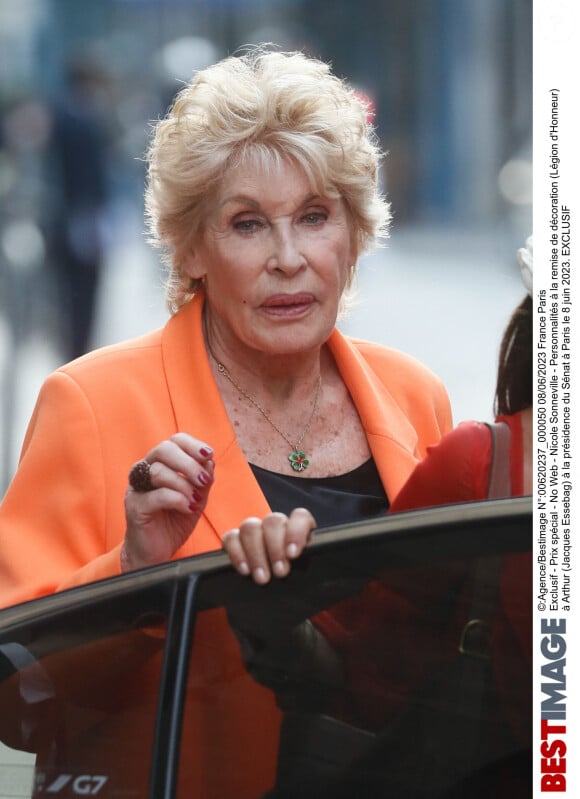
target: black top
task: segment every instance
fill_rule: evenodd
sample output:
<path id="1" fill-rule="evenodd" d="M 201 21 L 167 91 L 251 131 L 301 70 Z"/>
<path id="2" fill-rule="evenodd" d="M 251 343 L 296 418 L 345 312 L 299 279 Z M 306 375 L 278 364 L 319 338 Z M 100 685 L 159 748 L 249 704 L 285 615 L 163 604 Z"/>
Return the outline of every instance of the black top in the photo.
<path id="1" fill-rule="evenodd" d="M 390 505 L 374 461 L 371 457 L 360 466 L 349 472 L 332 477 L 312 478 L 281 474 L 250 464 L 255 477 L 272 510 L 288 514 L 296 507 L 305 507 L 312 513 L 319 527 L 323 527 L 367 519 L 386 514 Z"/>

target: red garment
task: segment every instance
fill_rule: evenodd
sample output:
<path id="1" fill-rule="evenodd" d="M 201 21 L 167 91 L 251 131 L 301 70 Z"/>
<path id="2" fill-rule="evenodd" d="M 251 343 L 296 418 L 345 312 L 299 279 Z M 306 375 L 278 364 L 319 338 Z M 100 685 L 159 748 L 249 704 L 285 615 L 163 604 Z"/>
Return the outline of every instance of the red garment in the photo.
<path id="1" fill-rule="evenodd" d="M 492 631 L 492 648 L 497 654 L 496 661 L 501 664 L 494 674 L 498 691 L 520 740 L 529 739 L 532 707 L 531 700 L 532 625 L 529 609 L 532 596 L 532 569 L 531 554 L 504 556 L 499 583 L 499 601 Z M 444 436 L 438 444 L 429 448 L 425 459 L 419 463 L 391 506 L 391 512 L 484 499 L 487 497 L 491 456 L 491 434 L 487 424 L 475 421 L 466 421 Z M 523 496 L 523 439 L 521 413 L 497 417 L 497 421 L 506 422 L 510 428 L 510 468 L 512 496 Z"/>
<path id="2" fill-rule="evenodd" d="M 487 495 L 491 454 L 491 436 L 487 424 L 476 421 L 467 421 L 461 423 L 436 445 L 428 448 L 426 458 L 419 463 L 405 485 L 397 495 L 389 512 L 486 499 Z M 523 496 L 523 450 L 521 413 L 509 416 L 500 416 L 497 420 L 508 424 L 511 432 L 510 447 L 511 496 Z"/>
<path id="3" fill-rule="evenodd" d="M 464 562 L 441 564 L 439 572 L 410 564 L 410 569 L 369 583 L 360 595 L 339 604 L 315 617 L 315 624 L 343 659 L 353 693 L 359 696 L 359 705 L 346 711 L 348 721 L 375 727 L 402 711 L 428 677 L 453 659 L 471 600 L 470 590 L 464 588 L 468 573 Z M 530 554 L 504 556 L 501 569 L 498 600 L 492 627 L 492 649 L 494 653 L 494 680 L 503 711 L 518 741 L 529 741 L 531 726 L 531 678 L 532 634 L 529 604 L 532 594 Z M 438 444 L 428 448 L 427 455 L 418 465 L 392 504 L 390 512 L 479 500 L 487 498 L 491 452 L 491 432 L 485 423 L 468 420 L 444 436 Z M 523 444 L 521 414 L 497 418 L 510 426 L 511 489 L 514 496 L 523 495 Z M 376 646 L 380 640 L 389 642 L 387 646 Z"/>

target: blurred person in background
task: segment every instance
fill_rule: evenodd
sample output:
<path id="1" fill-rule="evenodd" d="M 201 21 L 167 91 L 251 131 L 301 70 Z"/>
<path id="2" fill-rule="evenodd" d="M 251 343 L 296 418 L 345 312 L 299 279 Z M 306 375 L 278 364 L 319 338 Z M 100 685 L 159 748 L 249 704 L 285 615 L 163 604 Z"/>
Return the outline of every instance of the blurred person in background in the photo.
<path id="1" fill-rule="evenodd" d="M 326 64 L 298 53 L 265 52 L 259 48 L 199 71 L 178 95 L 167 117 L 158 122 L 148 155 L 147 209 L 152 240 L 162 248 L 169 271 L 167 297 L 172 316 L 164 328 L 141 338 L 95 351 L 59 369 L 44 382 L 25 439 L 19 466 L 0 508 L 0 606 L 164 561 L 220 548 L 223 534 L 249 516 L 263 518 L 272 510 L 288 522 L 282 538 L 314 515 L 322 526 L 384 514 L 420 459 L 452 426 L 445 386 L 424 366 L 398 351 L 345 337 L 334 327 L 355 275 L 357 259 L 386 228 L 390 210 L 378 187 L 379 150 L 365 104 L 348 84 L 332 75 Z M 298 551 L 291 539 L 271 565 L 277 576 L 285 575 Z M 265 583 L 270 577 L 269 567 L 253 569 L 255 579 Z M 87 205 L 96 211 L 103 196 L 96 187 Z"/>
<path id="2" fill-rule="evenodd" d="M 51 134 L 46 150 L 47 172 L 54 191 L 54 199 L 48 211 L 49 262 L 56 281 L 65 357 L 71 359 L 86 353 L 90 346 L 101 274 L 107 247 L 107 214 L 111 197 L 108 169 L 111 142 L 109 125 L 103 100 L 109 88 L 109 79 L 103 68 L 88 57 L 78 57 L 67 64 L 66 89 L 50 109 L 51 119 Z"/>

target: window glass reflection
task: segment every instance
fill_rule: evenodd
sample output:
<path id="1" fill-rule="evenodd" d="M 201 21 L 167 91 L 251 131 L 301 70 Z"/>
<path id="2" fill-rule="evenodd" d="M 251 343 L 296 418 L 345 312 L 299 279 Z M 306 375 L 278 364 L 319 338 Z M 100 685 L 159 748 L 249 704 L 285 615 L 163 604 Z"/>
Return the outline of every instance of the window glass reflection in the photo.
<path id="1" fill-rule="evenodd" d="M 2 764 L 3 796 L 29 797 L 94 795 L 101 797 L 145 797 L 147 793 L 166 628 L 165 613 L 143 614 L 142 597 L 136 602 L 133 597 L 128 608 L 121 608 L 127 598 L 110 601 L 107 609 L 93 605 L 87 613 L 74 612 L 24 631 L 27 640 L 0 640 L 0 739 L 4 745 Z"/>
<path id="2" fill-rule="evenodd" d="M 357 551 L 343 579 L 330 572 L 322 582 L 295 585 L 292 593 L 259 590 L 225 598 L 222 606 L 198 612 L 188 684 L 178 797 L 271 799 L 329 796 L 477 797 L 527 795 L 531 765 L 531 622 L 529 607 L 531 564 L 528 553 L 470 559 L 445 560 L 433 555 L 431 561 L 389 568 L 387 546 L 371 561 L 368 551 L 357 569 Z M 209 577 L 199 595 L 215 598 Z"/>

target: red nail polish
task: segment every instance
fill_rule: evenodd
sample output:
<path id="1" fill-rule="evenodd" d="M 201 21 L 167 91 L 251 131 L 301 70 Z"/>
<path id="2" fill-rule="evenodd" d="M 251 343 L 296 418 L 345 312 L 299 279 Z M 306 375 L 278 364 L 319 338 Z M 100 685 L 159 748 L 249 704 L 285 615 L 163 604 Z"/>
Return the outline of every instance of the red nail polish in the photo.
<path id="1" fill-rule="evenodd" d="M 203 497 L 202 496 L 199 492 L 195 491 L 193 491 L 192 495 L 193 501 L 198 503 L 202 501 Z"/>
<path id="2" fill-rule="evenodd" d="M 200 454 L 204 457 L 209 457 L 213 455 L 213 451 L 206 447 L 204 447 L 200 449 Z"/>
<path id="3" fill-rule="evenodd" d="M 191 502 L 188 507 L 191 512 L 196 512 L 199 510 L 199 506 L 195 503 Z"/>
<path id="4" fill-rule="evenodd" d="M 199 480 L 202 485 L 207 486 L 211 482 L 211 478 L 210 477 L 207 473 L 203 472 L 199 474 Z"/>

